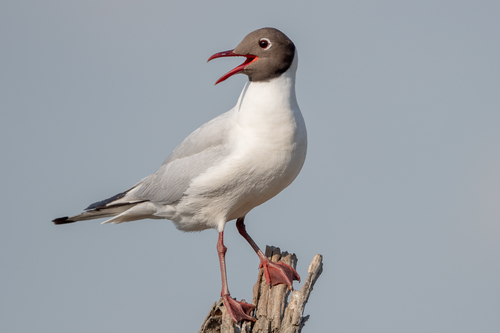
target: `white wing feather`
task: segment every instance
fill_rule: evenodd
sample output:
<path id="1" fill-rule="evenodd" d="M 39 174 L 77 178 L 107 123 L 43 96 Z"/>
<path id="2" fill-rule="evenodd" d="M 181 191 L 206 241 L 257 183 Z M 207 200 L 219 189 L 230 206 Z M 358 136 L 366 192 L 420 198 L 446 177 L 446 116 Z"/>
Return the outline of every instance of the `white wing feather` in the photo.
<path id="1" fill-rule="evenodd" d="M 146 200 L 157 203 L 166 204 L 170 204 L 180 200 L 186 190 L 189 186 L 192 180 L 209 168 L 217 164 L 230 154 L 230 148 L 227 142 L 228 134 L 231 128 L 234 124 L 234 114 L 231 110 L 206 123 L 192 133 L 177 147 L 156 172 L 140 181 L 122 200 L 125 202 L 130 201 Z"/>

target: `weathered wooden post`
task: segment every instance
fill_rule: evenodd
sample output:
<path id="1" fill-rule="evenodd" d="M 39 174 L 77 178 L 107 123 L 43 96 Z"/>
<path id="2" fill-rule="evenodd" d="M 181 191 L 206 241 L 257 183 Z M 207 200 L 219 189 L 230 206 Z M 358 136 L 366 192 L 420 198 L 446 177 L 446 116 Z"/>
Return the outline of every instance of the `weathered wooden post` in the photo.
<path id="1" fill-rule="evenodd" d="M 221 299 L 213 305 L 209 312 L 198 333 L 297 333 L 301 332 L 305 322 L 309 319 L 309 315 L 303 316 L 305 306 L 313 289 L 315 283 L 322 272 L 322 255 L 318 254 L 313 258 L 308 270 L 308 275 L 301 290 L 296 290 L 290 291 L 286 285 L 277 285 L 271 288 L 267 284 L 263 275 L 263 269 L 260 270 L 257 281 L 253 288 L 253 295 L 252 304 L 256 306 L 255 312 L 256 322 L 244 322 L 237 325 L 233 323 L 226 310 Z M 282 253 L 279 248 L 271 246 L 266 246 L 266 256 L 274 262 L 281 261 L 296 268 L 297 258 L 294 254 Z M 287 299 L 291 292 L 290 300 Z"/>

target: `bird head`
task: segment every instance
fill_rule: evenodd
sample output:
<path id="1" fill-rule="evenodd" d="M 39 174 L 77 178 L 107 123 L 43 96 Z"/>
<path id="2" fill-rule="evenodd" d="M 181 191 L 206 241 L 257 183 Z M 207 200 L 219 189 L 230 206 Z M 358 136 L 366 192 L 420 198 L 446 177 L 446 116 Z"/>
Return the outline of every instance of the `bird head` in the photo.
<path id="1" fill-rule="evenodd" d="M 295 55 L 295 47 L 292 41 L 282 32 L 274 28 L 262 28 L 248 34 L 235 49 L 217 53 L 211 56 L 208 61 L 222 57 L 245 57 L 246 59 L 243 63 L 230 71 L 217 80 L 216 84 L 220 83 L 235 74 L 240 73 L 246 74 L 251 82 L 260 81 L 267 81 L 277 77 L 288 70 L 292 63 Z"/>

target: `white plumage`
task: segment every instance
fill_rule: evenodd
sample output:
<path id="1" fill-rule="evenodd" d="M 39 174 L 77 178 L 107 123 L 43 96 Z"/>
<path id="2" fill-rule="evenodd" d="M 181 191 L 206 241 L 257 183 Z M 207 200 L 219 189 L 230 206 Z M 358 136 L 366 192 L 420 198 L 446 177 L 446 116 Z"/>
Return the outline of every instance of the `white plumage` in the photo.
<path id="1" fill-rule="evenodd" d="M 123 198 L 110 202 L 106 206 L 147 200 L 102 223 L 118 223 L 147 218 L 164 218 L 174 221 L 178 229 L 186 231 L 197 231 L 209 228 L 223 229 L 226 222 L 245 215 L 253 208 L 261 204 L 278 194 L 296 178 L 305 160 L 307 145 L 307 137 L 305 124 L 295 97 L 295 75 L 297 67 L 297 55 L 287 73 L 266 82 L 247 82 L 234 108 L 200 127 L 184 140 L 157 171 L 134 186 Z"/>

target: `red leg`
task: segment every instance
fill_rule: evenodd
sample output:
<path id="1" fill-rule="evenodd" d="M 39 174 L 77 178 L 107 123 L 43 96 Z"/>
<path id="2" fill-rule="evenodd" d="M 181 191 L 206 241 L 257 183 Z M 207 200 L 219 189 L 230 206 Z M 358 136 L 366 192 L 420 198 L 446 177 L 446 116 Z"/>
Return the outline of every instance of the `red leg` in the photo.
<path id="1" fill-rule="evenodd" d="M 260 268 L 264 268 L 264 272 L 266 280 L 270 287 L 279 284 L 284 284 L 288 285 L 291 290 L 292 288 L 293 279 L 300 281 L 300 277 L 296 271 L 290 266 L 281 262 L 272 262 L 266 257 L 246 231 L 244 223 L 244 218 L 238 218 L 236 224 L 237 228 L 239 232 L 248 242 L 252 247 L 259 257 L 261 261 Z"/>
<path id="2" fill-rule="evenodd" d="M 251 304 L 244 303 L 236 301 L 235 299 L 231 298 L 228 287 L 227 281 L 225 259 L 225 254 L 227 250 L 223 243 L 223 232 L 220 231 L 217 245 L 217 249 L 219 258 L 221 274 L 222 283 L 222 287 L 221 296 L 223 299 L 224 305 L 233 321 L 236 323 L 243 320 L 256 321 L 250 314 L 250 313 L 255 307 Z"/>

